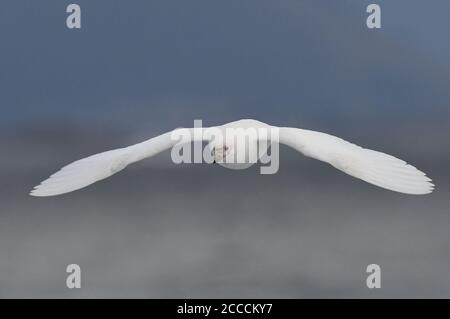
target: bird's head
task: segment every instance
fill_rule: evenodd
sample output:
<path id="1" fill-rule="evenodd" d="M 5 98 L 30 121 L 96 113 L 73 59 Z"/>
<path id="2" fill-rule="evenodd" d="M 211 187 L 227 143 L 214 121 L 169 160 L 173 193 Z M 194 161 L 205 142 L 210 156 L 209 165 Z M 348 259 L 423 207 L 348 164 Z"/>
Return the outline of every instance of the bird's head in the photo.
<path id="1" fill-rule="evenodd" d="M 258 143 L 257 132 L 255 132 L 243 129 L 232 129 L 228 128 L 220 134 L 214 137 L 212 141 L 208 145 L 211 155 L 212 162 L 214 162 L 228 168 L 240 169 L 249 167 L 254 164 L 255 164 L 258 158 Z"/>
<path id="2" fill-rule="evenodd" d="M 212 146 L 211 151 L 211 155 L 214 161 L 214 163 L 222 163 L 233 162 L 234 158 L 234 147 L 231 146 L 233 145 L 222 144 L 224 145 L 216 145 Z"/>

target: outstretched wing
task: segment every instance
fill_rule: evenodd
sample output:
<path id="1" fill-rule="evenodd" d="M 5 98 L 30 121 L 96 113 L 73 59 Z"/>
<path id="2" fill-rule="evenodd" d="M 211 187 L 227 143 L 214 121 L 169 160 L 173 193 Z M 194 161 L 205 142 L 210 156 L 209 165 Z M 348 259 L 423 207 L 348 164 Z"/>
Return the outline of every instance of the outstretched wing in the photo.
<path id="1" fill-rule="evenodd" d="M 401 160 L 385 153 L 363 148 L 337 137 L 323 133 L 313 131 L 294 128 L 280 128 L 280 143 L 285 144 L 293 148 L 307 156 L 326 162 L 338 169 L 352 176 L 363 180 L 374 185 L 394 191 L 409 194 L 427 194 L 433 192 L 434 186 L 430 179 L 421 171 Z"/>
<path id="2" fill-rule="evenodd" d="M 62 168 L 34 188 L 29 194 L 33 196 L 52 196 L 70 192 L 80 189 L 98 181 L 106 178 L 120 171 L 130 164 L 155 155 L 170 148 L 179 141 L 173 138 L 189 134 L 190 140 L 186 142 L 202 139 L 202 128 L 196 128 L 194 129 L 178 129 L 161 135 L 140 143 L 127 147 L 108 151 L 93 155 L 76 161 Z"/>

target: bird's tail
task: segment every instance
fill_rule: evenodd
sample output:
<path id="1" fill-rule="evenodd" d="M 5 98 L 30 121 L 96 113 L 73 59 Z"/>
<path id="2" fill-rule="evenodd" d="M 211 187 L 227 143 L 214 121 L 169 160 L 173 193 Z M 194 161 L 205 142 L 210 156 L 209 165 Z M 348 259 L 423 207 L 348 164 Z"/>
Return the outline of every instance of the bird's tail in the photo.
<path id="1" fill-rule="evenodd" d="M 70 192 L 87 186 L 95 182 L 106 178 L 118 172 L 126 167 L 129 163 L 129 152 L 128 148 L 121 148 L 100 153 L 78 160 L 64 167 L 42 182 L 31 191 L 29 195 L 36 196 L 52 196 Z"/>

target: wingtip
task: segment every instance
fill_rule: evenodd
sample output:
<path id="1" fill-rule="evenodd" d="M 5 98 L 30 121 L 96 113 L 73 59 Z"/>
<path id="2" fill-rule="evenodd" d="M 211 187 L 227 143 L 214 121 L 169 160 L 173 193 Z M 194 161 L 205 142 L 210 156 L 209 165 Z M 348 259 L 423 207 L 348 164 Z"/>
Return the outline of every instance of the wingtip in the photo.
<path id="1" fill-rule="evenodd" d="M 432 180 L 428 178 L 428 180 L 424 182 L 424 184 L 423 188 L 413 192 L 409 192 L 405 194 L 418 195 L 425 195 L 430 194 L 434 192 L 436 188 L 434 183 L 431 182 Z"/>
<path id="2" fill-rule="evenodd" d="M 39 192 L 39 188 L 40 184 L 36 186 L 29 192 L 30 197 L 31 196 L 36 197 L 42 197 L 46 196 Z"/>
<path id="3" fill-rule="evenodd" d="M 428 182 L 428 187 L 429 185 L 428 192 L 424 194 L 429 194 L 434 192 L 436 188 L 435 184 L 433 183 L 431 179 Z"/>
<path id="4" fill-rule="evenodd" d="M 48 197 L 53 196 L 61 194 L 60 193 L 52 191 L 46 188 L 44 183 L 45 181 L 34 187 L 33 188 L 29 193 L 30 196 L 37 197 Z"/>

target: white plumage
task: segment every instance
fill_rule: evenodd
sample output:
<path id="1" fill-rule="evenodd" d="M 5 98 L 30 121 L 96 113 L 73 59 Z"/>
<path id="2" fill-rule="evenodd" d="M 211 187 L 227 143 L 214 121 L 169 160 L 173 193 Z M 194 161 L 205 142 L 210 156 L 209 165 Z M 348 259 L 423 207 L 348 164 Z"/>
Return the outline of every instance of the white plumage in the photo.
<path id="1" fill-rule="evenodd" d="M 334 136 L 323 133 L 303 129 L 280 127 L 279 132 L 279 142 L 293 148 L 307 156 L 330 164 L 334 167 L 352 176 L 386 189 L 407 194 L 427 194 L 433 192 L 434 186 L 430 179 L 421 171 L 401 160 L 390 155 L 361 147 Z M 155 155 L 174 146 L 176 142 L 171 137 L 174 130 L 143 142 L 127 147 L 96 154 L 76 161 L 64 167 L 37 186 L 29 194 L 33 196 L 52 196 L 70 192 L 84 187 L 115 174 L 130 164 Z M 225 141 L 225 145 L 219 145 L 210 141 L 209 147 L 215 150 L 214 155 L 219 157 L 215 160 L 227 167 L 224 161 L 228 155 L 233 155 L 234 146 L 232 141 Z M 242 120 L 215 127 L 220 130 L 228 128 L 271 128 L 271 126 L 255 120 Z M 201 132 L 202 128 L 189 129 L 193 136 L 202 136 Z M 251 147 L 245 150 L 250 153 L 255 149 Z M 251 165 L 245 165 L 241 168 L 246 168 Z"/>

